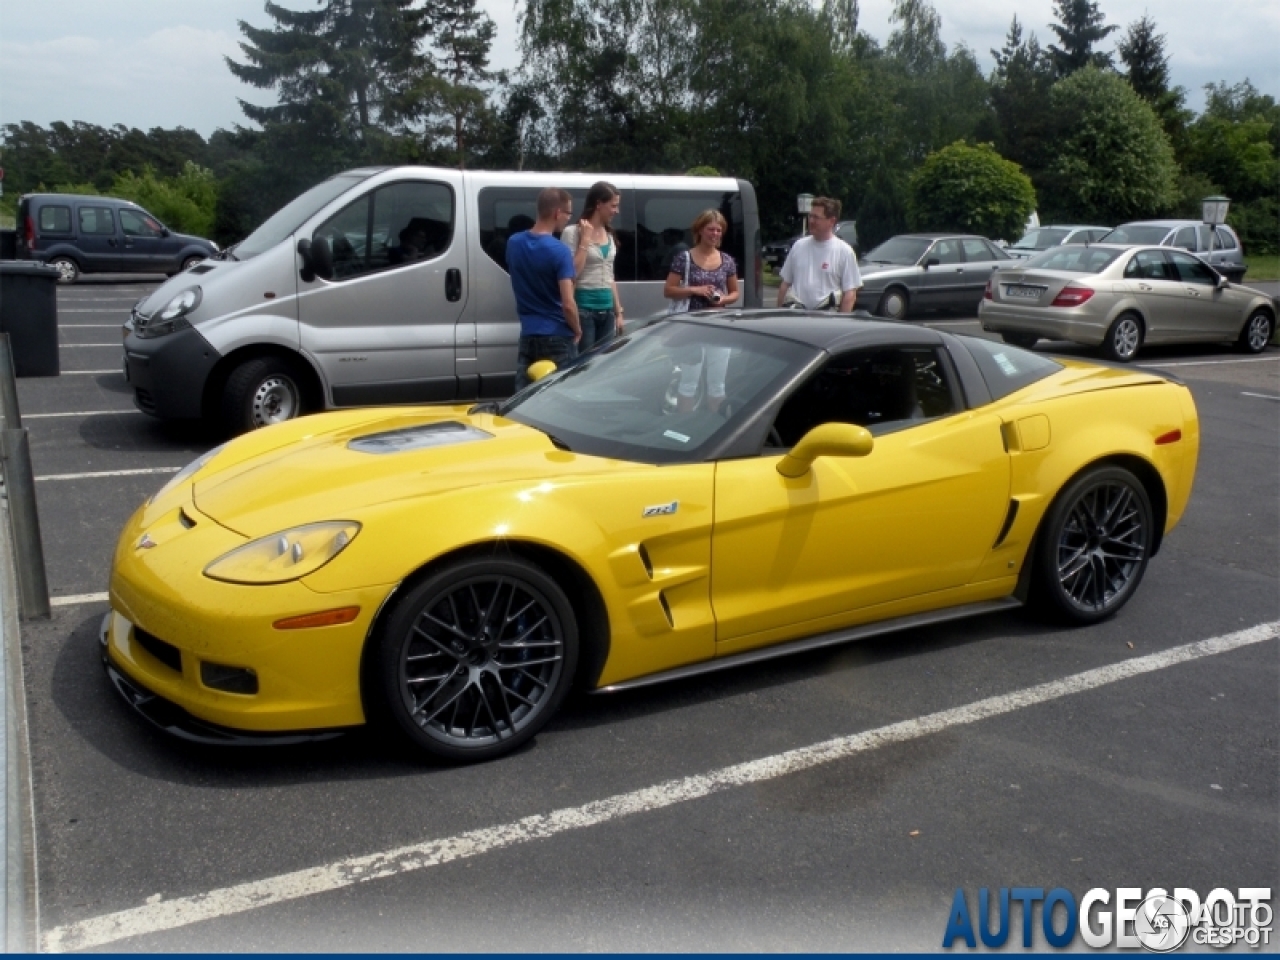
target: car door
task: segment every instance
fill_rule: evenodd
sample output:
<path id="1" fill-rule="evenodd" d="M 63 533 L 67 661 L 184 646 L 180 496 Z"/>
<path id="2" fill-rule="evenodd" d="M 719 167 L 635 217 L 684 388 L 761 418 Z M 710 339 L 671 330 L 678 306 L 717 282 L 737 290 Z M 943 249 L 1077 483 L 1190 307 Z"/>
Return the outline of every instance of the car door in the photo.
<path id="1" fill-rule="evenodd" d="M 299 315 L 302 346 L 322 368 L 336 405 L 441 401 L 456 397 L 455 328 L 466 301 L 466 249 L 461 222 L 461 175 L 442 171 L 429 178 L 398 181 L 373 188 L 309 231 L 311 241 L 324 236 L 332 252 L 333 277 L 299 282 Z"/>
<path id="2" fill-rule="evenodd" d="M 933 348 L 916 346 L 855 351 L 835 357 L 801 386 L 778 412 L 773 437 L 785 445 L 756 457 L 720 462 L 716 468 L 715 519 L 712 536 L 712 596 L 720 652 L 730 652 L 832 629 L 854 621 L 867 608 L 966 585 L 995 541 L 1009 504 L 1009 464 L 996 415 L 964 411 L 948 362 Z M 807 430 L 823 422 L 849 422 L 868 427 L 876 436 L 873 452 L 862 458 L 819 457 L 805 476 L 791 480 L 776 472 L 780 458 Z"/>
<path id="3" fill-rule="evenodd" d="M 85 272 L 109 272 L 121 269 L 120 240 L 114 211 L 108 206 L 86 203 L 77 207 L 77 247 L 83 258 Z"/>
<path id="4" fill-rule="evenodd" d="M 163 249 L 164 229 L 155 219 L 139 210 L 120 208 L 118 212 L 122 235 L 121 269 L 132 272 L 165 272 L 173 257 L 168 257 Z"/>
<path id="5" fill-rule="evenodd" d="M 1145 340 L 1149 343 L 1167 342 L 1189 337 L 1189 319 L 1185 314 L 1185 293 L 1180 279 L 1165 250 L 1138 250 L 1127 263 L 1124 271 L 1125 285 L 1130 293 L 1134 295 L 1140 304 L 1145 320 Z"/>
<path id="6" fill-rule="evenodd" d="M 921 262 L 928 265 L 919 278 L 920 290 L 916 303 L 923 308 L 947 308 L 961 305 L 964 301 L 965 277 L 964 258 L 960 240 L 955 238 L 946 238 L 935 241 Z"/>
<path id="7" fill-rule="evenodd" d="M 1181 281 L 1187 333 L 1192 336 L 1210 338 L 1232 336 L 1238 332 L 1244 321 L 1243 311 L 1245 305 L 1243 296 L 1227 288 L 1218 288 L 1218 274 L 1199 259 L 1183 252 L 1175 250 L 1167 253 Z"/>

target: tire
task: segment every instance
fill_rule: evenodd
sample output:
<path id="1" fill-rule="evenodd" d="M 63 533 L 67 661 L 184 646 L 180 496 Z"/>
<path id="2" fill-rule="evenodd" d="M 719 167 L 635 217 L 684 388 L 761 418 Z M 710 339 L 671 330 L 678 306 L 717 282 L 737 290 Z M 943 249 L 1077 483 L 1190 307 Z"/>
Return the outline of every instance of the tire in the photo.
<path id="1" fill-rule="evenodd" d="M 1132 361 L 1141 348 L 1144 337 L 1143 322 L 1135 313 L 1125 313 L 1116 318 L 1108 329 L 1102 345 L 1102 353 L 1107 359 L 1124 363 Z"/>
<path id="2" fill-rule="evenodd" d="M 280 357 L 257 357 L 244 362 L 230 374 L 223 391 L 221 413 L 222 425 L 230 434 L 235 435 L 296 418 L 304 412 L 302 382 L 296 364 Z"/>
<path id="3" fill-rule="evenodd" d="M 59 272 L 58 283 L 67 285 L 76 283 L 81 273 L 79 265 L 75 260 L 67 256 L 58 256 L 48 261 L 48 265 L 56 268 Z"/>
<path id="4" fill-rule="evenodd" d="M 894 321 L 901 321 L 906 317 L 910 303 L 910 296 L 907 290 L 899 286 L 894 286 L 887 289 L 878 303 L 876 312 L 879 316 Z"/>
<path id="5" fill-rule="evenodd" d="M 1254 354 L 1263 352 L 1270 341 L 1275 329 L 1275 322 L 1271 315 L 1264 310 L 1260 309 L 1253 312 L 1241 330 L 1237 344 L 1241 351 Z"/>
<path id="6" fill-rule="evenodd" d="M 1034 334 L 1015 332 L 1004 332 L 1000 335 L 1005 343 L 1025 349 L 1032 349 L 1036 344 L 1040 338 Z"/>
<path id="7" fill-rule="evenodd" d="M 372 640 L 369 693 L 378 699 L 372 714 L 392 723 L 416 748 L 438 759 L 454 762 L 474 762 L 492 759 L 515 750 L 536 735 L 558 710 L 572 683 L 577 664 L 579 641 L 576 619 L 567 597 L 555 580 L 533 563 L 514 556 L 465 559 L 432 575 L 397 602 Z"/>
<path id="8" fill-rule="evenodd" d="M 189 256 L 182 261 L 181 269 L 180 272 L 185 272 L 195 265 L 201 262 L 206 258 L 202 256 Z"/>
<path id="9" fill-rule="evenodd" d="M 1082 474 L 1060 491 L 1045 518 L 1035 547 L 1032 600 L 1035 607 L 1051 618 L 1081 625 L 1095 623 L 1116 613 L 1136 591 L 1145 571 L 1155 537 L 1153 513 L 1145 488 L 1132 473 L 1121 467 L 1097 467 Z"/>

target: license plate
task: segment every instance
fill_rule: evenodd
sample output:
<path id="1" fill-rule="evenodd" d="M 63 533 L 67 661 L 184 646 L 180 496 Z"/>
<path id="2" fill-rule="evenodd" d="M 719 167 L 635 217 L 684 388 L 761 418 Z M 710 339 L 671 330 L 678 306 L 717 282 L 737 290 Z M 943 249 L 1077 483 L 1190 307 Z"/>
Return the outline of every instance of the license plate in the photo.
<path id="1" fill-rule="evenodd" d="M 1042 293 L 1041 289 L 1036 287 L 1007 285 L 1005 288 L 1005 294 L 1006 298 L 1017 299 L 1038 300 Z"/>

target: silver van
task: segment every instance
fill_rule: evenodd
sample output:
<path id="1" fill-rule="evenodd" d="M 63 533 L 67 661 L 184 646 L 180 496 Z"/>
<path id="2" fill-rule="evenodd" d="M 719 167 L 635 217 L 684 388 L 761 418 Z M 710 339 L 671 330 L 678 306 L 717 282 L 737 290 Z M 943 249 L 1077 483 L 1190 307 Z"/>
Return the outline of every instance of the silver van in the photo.
<path id="1" fill-rule="evenodd" d="M 613 225 L 620 245 L 615 270 L 626 314 L 636 318 L 665 310 L 662 289 L 674 254 L 693 245 L 689 227 L 699 211 L 717 208 L 730 223 L 722 246 L 740 265 L 744 307 L 762 305 L 759 220 L 754 188 L 747 181 L 726 178 L 467 171 L 420 167 L 347 170 L 317 185 L 274 214 L 244 241 L 170 280 L 136 305 L 125 331 L 125 368 L 139 409 L 160 418 L 210 418 L 234 434 L 322 409 L 362 405 L 460 401 L 509 395 L 513 391 L 519 325 L 504 253 L 509 236 L 533 225 L 537 192 L 549 185 L 569 190 L 579 213 L 589 186 L 602 178 L 620 188 L 623 202 Z"/>

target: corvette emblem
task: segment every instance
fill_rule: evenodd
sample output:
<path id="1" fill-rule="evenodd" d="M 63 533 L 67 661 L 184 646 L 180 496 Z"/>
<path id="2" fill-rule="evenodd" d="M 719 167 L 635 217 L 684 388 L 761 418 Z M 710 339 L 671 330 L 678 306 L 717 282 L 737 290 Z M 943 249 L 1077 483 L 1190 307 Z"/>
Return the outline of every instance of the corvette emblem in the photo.
<path id="1" fill-rule="evenodd" d="M 150 549 L 156 547 L 158 544 L 150 537 L 149 533 L 144 533 L 137 544 L 137 549 Z"/>
<path id="2" fill-rule="evenodd" d="M 663 504 L 645 507 L 642 512 L 642 518 L 646 518 L 665 515 L 670 515 L 676 513 L 678 506 L 678 501 L 673 501 L 667 504 Z"/>

